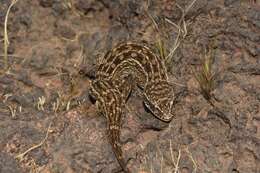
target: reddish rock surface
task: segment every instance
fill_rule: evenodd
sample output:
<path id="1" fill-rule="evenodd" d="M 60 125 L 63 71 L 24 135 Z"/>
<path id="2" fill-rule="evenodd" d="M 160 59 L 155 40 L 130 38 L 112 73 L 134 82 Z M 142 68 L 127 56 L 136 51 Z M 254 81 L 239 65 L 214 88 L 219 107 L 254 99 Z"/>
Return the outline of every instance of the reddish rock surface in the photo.
<path id="1" fill-rule="evenodd" d="M 121 170 L 106 137 L 106 119 L 89 99 L 88 94 L 90 79 L 79 75 L 78 70 L 83 67 L 88 71 L 95 65 L 105 52 L 118 43 L 126 40 L 145 41 L 153 45 L 161 38 L 169 51 L 177 38 L 177 28 L 165 21 L 166 18 L 177 24 L 183 14 L 178 5 L 185 10 L 193 0 L 150 0 L 147 6 L 147 1 L 127 0 L 37 0 L 20 0 L 13 6 L 8 17 L 8 33 L 10 44 L 8 49 L 10 70 L 6 73 L 0 75 L 0 173 L 13 173 L 41 172 L 48 173 L 114 173 Z M 173 57 L 167 65 L 170 77 L 175 86 L 176 102 L 174 109 L 175 118 L 168 124 L 160 121 L 144 110 L 141 92 L 137 90 L 133 92 L 127 103 L 127 107 L 124 114 L 121 138 L 125 160 L 128 160 L 128 167 L 134 173 L 169 173 L 177 171 L 184 173 L 260 173 L 260 46 L 260 0 L 196 0 L 193 6 L 189 9 L 184 18 L 187 26 L 187 35 L 180 43 Z M 200 67 L 200 58 L 205 55 L 204 49 L 214 50 L 213 70 L 217 72 L 216 85 L 213 92 L 219 106 L 213 108 L 202 96 L 192 70 Z M 0 69 L 4 67 L 3 55 L 4 49 L 3 33 L 5 16 L 11 0 L 0 0 Z M 16 159 L 17 155 L 38 144 L 44 139 L 50 122 L 48 137 L 41 146 L 27 153 L 22 160 Z M 159 28 L 160 32 L 156 30 L 148 14 L 153 17 Z"/>

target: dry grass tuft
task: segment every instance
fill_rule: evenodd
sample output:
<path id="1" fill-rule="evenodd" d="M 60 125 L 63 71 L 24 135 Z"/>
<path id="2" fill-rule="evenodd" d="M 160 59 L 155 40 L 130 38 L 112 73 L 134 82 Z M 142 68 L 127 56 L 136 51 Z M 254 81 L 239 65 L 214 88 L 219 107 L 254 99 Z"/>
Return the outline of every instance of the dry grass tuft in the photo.
<path id="1" fill-rule="evenodd" d="M 11 4 L 10 5 L 7 10 L 6 17 L 5 15 L 4 30 L 4 70 L 7 71 L 8 69 L 8 45 L 9 47 L 8 31 L 7 26 L 9 14 L 12 7 L 16 4 L 18 0 L 12 0 Z"/>
<path id="2" fill-rule="evenodd" d="M 210 101 L 212 97 L 212 91 L 214 90 L 215 86 L 216 75 L 215 74 L 212 69 L 212 64 L 213 62 L 211 50 L 202 60 L 202 63 L 200 68 L 198 72 L 193 74 L 195 74 L 195 77 L 199 85 L 200 89 L 200 91 L 203 96 L 206 100 Z"/>
<path id="3" fill-rule="evenodd" d="M 160 55 L 166 62 L 168 64 L 170 63 L 172 59 L 175 52 L 187 35 L 188 31 L 187 30 L 187 22 L 185 21 L 185 17 L 188 12 L 192 7 L 197 0 L 194 0 L 184 9 L 179 5 L 176 3 L 176 6 L 181 10 L 182 14 L 181 18 L 180 19 L 177 23 L 175 23 L 170 20 L 166 18 L 165 17 L 165 21 L 177 29 L 177 36 L 172 46 L 168 52 L 162 39 L 162 35 L 164 35 L 166 34 L 161 30 L 151 14 L 148 11 L 148 9 L 150 2 L 149 0 L 147 2 L 147 6 L 146 11 L 148 16 L 151 20 L 154 27 L 157 32 L 158 34 L 159 32 L 159 37 L 156 43 L 156 47 L 158 50 Z"/>
<path id="4" fill-rule="evenodd" d="M 181 147 L 174 151 L 174 149 L 172 145 L 172 140 L 169 140 L 169 149 L 166 153 L 161 151 L 160 147 L 158 145 L 155 152 L 155 156 L 152 158 L 149 159 L 146 155 L 144 158 L 144 165 L 140 166 L 138 173 L 154 173 L 155 171 L 154 165 L 153 165 L 153 161 L 158 161 L 159 163 L 160 161 L 160 170 L 157 170 L 157 172 L 164 173 L 168 172 L 171 173 L 180 173 L 181 171 L 182 166 L 181 159 L 183 158 L 187 159 L 192 162 L 192 173 L 196 173 L 198 169 L 197 162 L 193 157 L 191 152 L 190 152 L 188 147 Z M 151 159 L 154 160 L 152 161 L 148 161 Z"/>

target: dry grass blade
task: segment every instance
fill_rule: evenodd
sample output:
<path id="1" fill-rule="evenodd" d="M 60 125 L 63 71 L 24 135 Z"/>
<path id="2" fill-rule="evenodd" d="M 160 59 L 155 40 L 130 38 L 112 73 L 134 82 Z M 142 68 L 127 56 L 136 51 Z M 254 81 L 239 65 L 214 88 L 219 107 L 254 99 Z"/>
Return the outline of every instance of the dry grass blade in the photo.
<path id="1" fill-rule="evenodd" d="M 75 8 L 73 0 L 63 0 L 62 2 L 63 6 L 69 10 L 70 10 L 75 14 L 80 17 L 84 17 L 85 16 L 84 13 L 83 13 L 76 9 L 76 6 Z"/>
<path id="2" fill-rule="evenodd" d="M 9 109 L 11 114 L 11 117 L 14 118 L 16 117 L 16 107 L 8 106 Z"/>
<path id="3" fill-rule="evenodd" d="M 160 170 L 161 168 L 160 173 L 163 173 L 163 167 L 164 159 L 162 155 L 161 160 L 161 165 Z"/>
<path id="4" fill-rule="evenodd" d="M 191 8 L 197 0 L 193 0 L 190 4 L 185 10 L 185 16 L 186 14 Z"/>
<path id="5" fill-rule="evenodd" d="M 48 127 L 45 137 L 39 144 L 35 145 L 28 149 L 24 152 L 16 156 L 15 158 L 19 160 L 23 160 L 24 156 L 31 151 L 43 145 L 46 140 L 47 140 L 50 130 L 50 129 L 52 122 L 51 122 Z"/>
<path id="6" fill-rule="evenodd" d="M 46 98 L 43 96 L 42 96 L 38 98 L 37 106 L 38 110 L 44 111 L 44 105 L 46 101 Z"/>
<path id="7" fill-rule="evenodd" d="M 176 167 L 176 163 L 177 164 L 174 158 L 173 153 L 172 145 L 172 141 L 170 139 L 170 151 L 172 162 L 174 165 L 174 167 Z"/>
<path id="8" fill-rule="evenodd" d="M 8 17 L 11 9 L 14 4 L 15 6 L 15 3 L 19 0 L 12 0 L 11 4 L 10 5 L 7 10 L 6 17 L 5 15 L 4 30 L 4 60 L 5 65 L 4 67 L 6 71 L 8 68 L 8 48 L 9 44 L 8 33 L 7 29 Z"/>
<path id="9" fill-rule="evenodd" d="M 160 57 L 162 57 L 164 60 L 166 58 L 167 50 L 166 50 L 164 42 L 160 39 L 158 39 L 158 41 L 156 43 L 156 48 L 158 49 Z"/>
<path id="10" fill-rule="evenodd" d="M 150 3 L 150 2 L 151 1 L 147 0 L 147 4 L 145 10 L 146 13 L 152 22 L 154 27 L 157 31 L 159 34 L 160 32 L 160 30 L 158 25 L 151 14 L 150 14 L 148 10 Z"/>
<path id="11" fill-rule="evenodd" d="M 147 15 L 150 19 L 152 22 L 154 28 L 157 32 L 159 35 L 159 37 L 157 41 L 156 40 L 156 45 L 155 45 L 158 51 L 159 51 L 160 57 L 162 57 L 164 60 L 166 57 L 167 51 L 165 47 L 164 43 L 161 38 L 162 37 L 161 33 L 162 35 L 162 32 L 159 27 L 152 15 L 150 14 L 148 10 L 150 3 L 150 1 L 148 0 L 147 3 L 147 7 L 146 5 L 145 11 Z"/>
<path id="12" fill-rule="evenodd" d="M 191 160 L 194 166 L 194 168 L 192 172 L 192 173 L 196 173 L 198 168 L 197 165 L 197 164 L 193 157 L 191 152 L 190 152 L 188 148 L 186 148 L 185 151 L 187 152 L 188 156 Z"/>
<path id="13" fill-rule="evenodd" d="M 179 163 L 181 156 L 181 150 L 178 151 L 178 156 L 175 169 L 174 173 L 178 173 L 179 171 Z"/>

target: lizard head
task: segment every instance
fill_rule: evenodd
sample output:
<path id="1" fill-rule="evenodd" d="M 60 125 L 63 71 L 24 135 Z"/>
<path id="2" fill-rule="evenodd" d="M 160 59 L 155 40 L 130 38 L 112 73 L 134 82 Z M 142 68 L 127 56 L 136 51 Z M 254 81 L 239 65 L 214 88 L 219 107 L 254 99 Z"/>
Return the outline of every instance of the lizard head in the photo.
<path id="1" fill-rule="evenodd" d="M 156 81 L 158 82 L 152 81 L 147 84 L 144 91 L 145 93 L 144 95 L 145 99 L 144 103 L 151 113 L 158 118 L 163 121 L 168 122 L 173 118 L 172 110 L 173 104 L 174 94 L 173 90 L 173 86 L 166 81 Z"/>

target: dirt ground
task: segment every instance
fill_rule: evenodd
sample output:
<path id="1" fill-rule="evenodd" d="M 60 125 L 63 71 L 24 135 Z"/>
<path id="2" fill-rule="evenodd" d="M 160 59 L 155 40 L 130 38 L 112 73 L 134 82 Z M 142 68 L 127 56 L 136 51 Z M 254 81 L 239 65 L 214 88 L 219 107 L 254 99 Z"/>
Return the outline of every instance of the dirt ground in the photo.
<path id="1" fill-rule="evenodd" d="M 0 173 L 25 173 L 29 172 L 58 173 L 112 173 L 121 172 L 106 135 L 106 119 L 89 99 L 88 92 L 91 79 L 77 74 L 80 68 L 88 70 L 95 66 L 103 55 L 117 43 L 129 40 L 148 42 L 156 52 L 158 40 L 162 40 L 166 54 L 177 47 L 167 64 L 170 79 L 174 86 L 176 100 L 173 111 L 175 116 L 170 123 L 161 122 L 144 109 L 141 94 L 137 91 L 133 92 L 127 103 L 127 108 L 124 113 L 121 135 L 121 141 L 123 145 L 123 155 L 128 162 L 127 166 L 134 173 L 260 173 L 260 43 L 260 0 L 152 0 L 148 1 L 136 0 L 18 0 L 12 7 L 8 16 L 8 36 L 9 40 L 8 55 L 9 70 L 0 75 Z M 217 107 L 211 105 L 202 95 L 194 74 L 201 65 L 201 57 L 206 56 L 207 52 L 212 52 L 213 65 L 212 69 L 215 74 L 215 83 L 212 94 L 217 102 Z M 6 14 L 12 0 L 0 0 L 0 68 L 4 70 L 4 30 Z"/>

